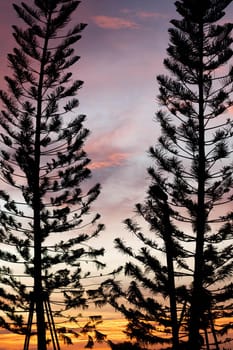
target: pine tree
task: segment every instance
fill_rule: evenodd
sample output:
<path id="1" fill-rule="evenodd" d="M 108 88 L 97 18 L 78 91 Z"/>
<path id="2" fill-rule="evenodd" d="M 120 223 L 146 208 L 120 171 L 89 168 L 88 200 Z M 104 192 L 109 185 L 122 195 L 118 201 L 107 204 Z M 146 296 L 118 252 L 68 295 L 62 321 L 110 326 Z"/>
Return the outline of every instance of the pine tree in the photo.
<path id="1" fill-rule="evenodd" d="M 62 311 L 79 307 L 87 308 L 87 301 L 81 279 L 89 273 L 87 268 L 82 268 L 81 261 L 95 265 L 99 268 L 105 266 L 97 258 L 103 254 L 103 248 L 95 249 L 88 244 L 90 239 L 96 237 L 104 227 L 99 222 L 99 214 L 91 215 L 89 209 L 101 190 L 98 184 L 89 189 L 82 183 L 92 175 L 88 168 L 89 160 L 83 148 L 84 143 L 90 132 L 83 127 L 85 116 L 75 113 L 79 103 L 76 95 L 84 83 L 72 77 L 71 69 L 79 59 L 74 50 L 74 46 L 81 37 L 82 32 L 86 25 L 81 23 L 71 28 L 71 17 L 81 1 L 71 0 L 35 0 L 33 6 L 25 4 L 13 5 L 18 16 L 24 23 L 24 29 L 13 25 L 13 35 L 17 45 L 7 58 L 13 75 L 5 77 L 8 91 L 0 91 L 2 106 L 0 118 L 0 158 L 0 171 L 1 187 L 0 232 L 1 242 L 0 259 L 6 262 L 0 269 L 0 289 L 1 309 L 0 326 L 19 333 L 27 333 L 24 316 L 33 300 L 35 305 L 38 346 L 39 350 L 46 350 L 46 324 L 44 304 L 46 298 L 51 298 L 61 306 L 55 308 L 54 312 L 61 318 L 70 314 Z"/>
<path id="2" fill-rule="evenodd" d="M 164 61 L 165 65 L 174 75 L 176 79 L 172 79 L 162 76 L 158 78 L 160 85 L 160 99 L 173 115 L 182 122 L 178 127 L 168 122 L 169 126 L 163 128 L 165 137 L 161 139 L 165 149 L 173 154 L 177 164 L 173 167 L 174 181 L 172 188 L 172 195 L 174 204 L 186 208 L 189 215 L 188 220 L 192 225 L 195 241 L 193 286 L 191 300 L 189 331 L 189 346 L 193 349 L 200 349 L 203 343 L 200 333 L 203 314 L 203 301 L 201 297 L 208 287 L 225 278 L 231 276 L 232 266 L 232 254 L 226 260 L 226 251 L 230 250 L 231 246 L 224 247 L 229 233 L 225 229 L 224 224 L 218 228 L 213 224 L 226 223 L 231 228 L 231 214 L 223 203 L 232 202 L 232 163 L 228 159 L 231 153 L 230 142 L 232 135 L 232 123 L 227 115 L 227 111 L 232 104 L 230 96 L 232 89 L 233 74 L 231 66 L 228 71 L 226 66 L 233 54 L 231 46 L 233 40 L 230 35 L 233 26 L 230 22 L 223 25 L 217 23 L 224 15 L 224 10 L 231 1 L 224 1 L 220 2 L 208 0 L 199 3 L 198 10 L 195 1 L 176 1 L 177 12 L 184 18 L 171 21 L 175 28 L 170 29 L 170 39 L 171 43 L 168 49 L 169 58 Z M 171 148 L 166 139 L 170 132 L 176 131 L 170 140 L 174 140 Z M 178 162 L 178 151 L 183 154 L 183 159 L 187 159 L 181 166 Z M 219 215 L 216 209 L 222 204 L 223 215 Z M 169 120 L 163 114 L 161 122 L 165 123 Z M 158 158 L 155 151 L 155 159 L 163 158 L 158 152 Z M 191 162 L 188 172 L 186 162 Z"/>
<path id="3" fill-rule="evenodd" d="M 133 260 L 126 264 L 125 271 L 133 280 L 126 291 L 110 279 L 104 284 L 102 292 L 107 300 L 126 316 L 129 321 L 126 332 L 132 338 L 153 344 L 157 342 L 171 341 L 173 349 L 185 348 L 195 350 L 203 348 L 209 349 L 212 342 L 217 350 L 222 337 L 231 328 L 232 306 L 232 283 L 228 283 L 233 271 L 232 236 L 233 213 L 229 208 L 233 199 L 232 162 L 230 158 L 232 151 L 233 122 L 230 117 L 230 108 L 233 103 L 231 96 L 233 89 L 233 70 L 229 63 L 233 53 L 231 47 L 233 40 L 231 36 L 233 23 L 223 23 L 224 11 L 231 1 L 206 0 L 202 1 L 188 0 L 175 1 L 177 13 L 182 17 L 171 21 L 172 26 L 169 30 L 170 42 L 167 50 L 168 56 L 163 62 L 170 75 L 161 75 L 157 77 L 160 92 L 158 98 L 161 108 L 156 114 L 156 121 L 160 124 L 161 132 L 158 142 L 149 152 L 154 164 L 148 171 L 151 181 L 145 203 L 136 205 L 136 213 L 147 222 L 152 232 L 147 231 L 134 220 L 126 219 L 127 228 L 143 243 L 139 253 L 120 239 L 115 240 L 117 248 Z M 164 336 L 159 336 L 159 326 L 163 326 Z M 188 337 L 188 346 L 181 340 L 184 336 Z M 218 318 L 228 322 L 224 324 L 217 322 Z M 121 303 L 121 298 L 126 298 L 128 304 Z M 164 252 L 163 257 L 158 251 Z M 170 303 L 166 302 L 168 296 Z M 167 337 L 167 332 L 172 334 Z"/>
<path id="4" fill-rule="evenodd" d="M 126 291 L 120 283 L 113 279 L 109 279 L 103 282 L 97 294 L 94 294 L 95 300 L 99 292 L 104 298 L 104 302 L 110 303 L 113 307 L 124 315 L 128 321 L 125 332 L 130 339 L 136 340 L 138 344 L 143 347 L 159 344 L 163 345 L 172 343 L 172 349 L 180 349 L 179 332 L 181 325 L 178 316 L 178 311 L 182 306 L 183 296 L 188 294 L 185 286 L 180 286 L 178 291 L 175 286 L 175 277 L 180 277 L 187 276 L 188 267 L 184 261 L 190 254 L 187 250 L 184 250 L 179 241 L 179 237 L 183 238 L 183 234 L 174 224 L 171 219 L 174 212 L 168 202 L 168 197 L 162 188 L 162 182 L 158 186 L 159 180 L 154 172 L 154 169 L 149 168 L 148 171 L 153 180 L 153 184 L 149 185 L 147 197 L 143 204 L 138 203 L 135 208 L 138 215 L 142 218 L 141 227 L 136 220 L 126 219 L 125 223 L 129 231 L 135 235 L 142 246 L 137 250 L 132 248 L 132 244 L 128 244 L 123 240 L 119 238 L 115 239 L 116 248 L 131 259 L 125 265 L 125 274 L 131 281 Z M 144 233 L 145 226 L 143 222 L 147 223 L 149 232 Z M 184 271 L 179 271 L 175 270 L 176 265 L 177 266 Z M 100 306 L 100 300 L 95 303 Z M 182 302 L 176 302 L 179 298 Z M 158 182 L 155 184 L 156 177 Z"/>

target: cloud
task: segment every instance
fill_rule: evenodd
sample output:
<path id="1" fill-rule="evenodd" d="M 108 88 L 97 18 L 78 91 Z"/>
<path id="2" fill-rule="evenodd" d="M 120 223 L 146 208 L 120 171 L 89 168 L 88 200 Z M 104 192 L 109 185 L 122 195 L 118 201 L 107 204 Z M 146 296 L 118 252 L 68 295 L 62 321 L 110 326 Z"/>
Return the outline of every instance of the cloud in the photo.
<path id="1" fill-rule="evenodd" d="M 142 19 L 166 19 L 171 18 L 167 15 L 162 13 L 156 12 L 150 12 L 142 11 L 137 13 L 137 17 L 138 17 Z"/>
<path id="2" fill-rule="evenodd" d="M 133 21 L 121 18 L 122 17 L 115 17 L 107 16 L 101 15 L 103 16 L 98 16 L 92 17 L 93 20 L 98 27 L 106 29 L 120 30 L 121 29 L 134 29 L 138 28 L 138 25 Z"/>
<path id="3" fill-rule="evenodd" d="M 93 161 L 89 167 L 91 169 L 98 169 L 111 167 L 120 166 L 128 158 L 129 154 L 125 153 L 113 153 L 106 156 L 104 161 Z"/>

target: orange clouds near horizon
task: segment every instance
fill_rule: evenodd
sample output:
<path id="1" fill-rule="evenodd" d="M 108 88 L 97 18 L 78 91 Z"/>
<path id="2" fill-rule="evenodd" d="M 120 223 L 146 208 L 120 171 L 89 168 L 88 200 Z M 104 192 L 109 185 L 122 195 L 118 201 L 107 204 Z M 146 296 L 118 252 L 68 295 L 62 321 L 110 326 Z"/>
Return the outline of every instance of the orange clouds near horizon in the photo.
<path id="1" fill-rule="evenodd" d="M 96 329 L 107 336 L 105 341 L 101 342 L 95 342 L 94 349 L 100 350 L 104 350 L 111 349 L 107 342 L 109 340 L 115 343 L 127 341 L 127 340 L 122 331 L 126 323 L 125 319 L 119 318 L 115 318 L 115 319 L 103 321 L 103 323 Z M 0 330 L 1 336 L 0 350 L 16 350 L 23 349 L 24 337 L 25 336 L 11 333 L 3 329 Z M 84 349 L 87 343 L 88 339 L 88 335 L 82 335 L 77 338 L 72 338 L 73 345 L 66 345 L 61 339 L 59 342 L 62 350 L 71 350 Z M 36 339 L 37 338 L 33 337 L 30 339 L 30 343 L 29 350 L 37 350 Z M 47 348 L 52 350 L 52 345 Z"/>

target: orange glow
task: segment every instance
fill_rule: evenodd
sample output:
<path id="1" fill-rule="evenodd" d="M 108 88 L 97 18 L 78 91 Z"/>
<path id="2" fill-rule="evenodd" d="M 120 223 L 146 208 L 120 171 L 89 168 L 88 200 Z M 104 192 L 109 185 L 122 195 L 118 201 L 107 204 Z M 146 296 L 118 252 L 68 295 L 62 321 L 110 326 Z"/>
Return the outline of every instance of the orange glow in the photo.
<path id="1" fill-rule="evenodd" d="M 116 314 L 107 313 L 103 315 L 103 321 L 96 329 L 107 336 L 106 341 L 99 343 L 95 342 L 94 349 L 101 350 L 106 350 L 111 348 L 107 345 L 107 340 L 110 340 L 115 343 L 120 342 L 126 341 L 126 337 L 122 331 L 125 327 L 126 323 L 126 320 L 121 318 L 115 318 Z M 18 350 L 23 348 L 24 340 L 24 336 L 11 333 L 2 329 L 0 332 L 1 336 L 0 350 Z M 88 339 L 88 335 L 81 335 L 77 338 L 72 338 L 73 345 L 65 345 L 61 339 L 60 344 L 62 350 L 66 350 L 84 349 Z M 30 350 L 36 350 L 36 338 L 34 335 L 30 340 Z M 74 325 L 65 325 L 75 330 Z M 52 350 L 52 344 L 47 348 Z M 91 337 L 95 335 L 90 333 Z M 107 318 L 107 320 L 104 319 Z"/>
<path id="2" fill-rule="evenodd" d="M 115 154 L 111 154 L 106 157 L 106 160 L 102 161 L 95 161 L 90 164 L 89 168 L 92 169 L 97 169 L 110 167 L 117 166 L 121 165 L 123 161 L 127 159 L 128 158 L 128 154 L 120 153 L 113 153 Z"/>

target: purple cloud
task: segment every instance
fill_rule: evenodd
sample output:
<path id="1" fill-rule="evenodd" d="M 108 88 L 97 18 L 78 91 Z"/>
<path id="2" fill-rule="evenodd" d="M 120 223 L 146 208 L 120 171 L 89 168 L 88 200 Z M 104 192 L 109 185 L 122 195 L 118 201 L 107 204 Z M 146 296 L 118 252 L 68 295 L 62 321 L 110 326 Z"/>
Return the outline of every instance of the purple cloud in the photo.
<path id="1" fill-rule="evenodd" d="M 92 17 L 93 20 L 98 27 L 106 29 L 118 30 L 121 29 L 134 29 L 138 28 L 138 25 L 133 21 L 119 17 L 115 17 L 107 16 L 101 15 L 103 16 L 96 16 Z"/>

